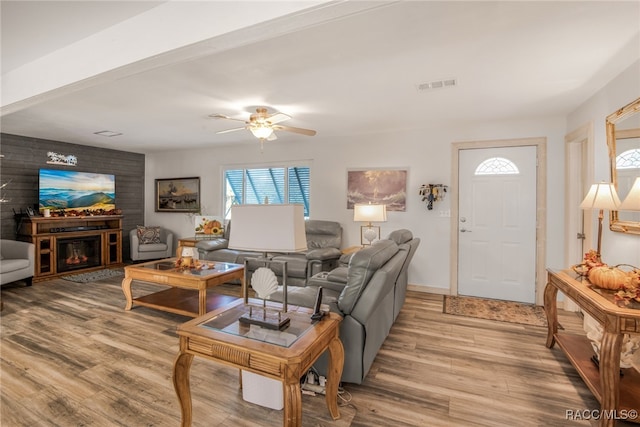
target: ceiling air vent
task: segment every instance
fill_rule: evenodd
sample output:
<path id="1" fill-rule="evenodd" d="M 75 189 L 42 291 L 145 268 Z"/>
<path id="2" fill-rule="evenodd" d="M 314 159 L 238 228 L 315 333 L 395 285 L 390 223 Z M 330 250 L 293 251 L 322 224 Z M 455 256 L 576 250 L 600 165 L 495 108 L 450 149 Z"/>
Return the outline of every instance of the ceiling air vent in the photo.
<path id="1" fill-rule="evenodd" d="M 416 87 L 418 92 L 435 90 L 436 89 L 448 88 L 457 86 L 457 81 L 454 77 L 449 79 L 435 80 L 435 81 L 419 84 Z"/>
<path id="2" fill-rule="evenodd" d="M 122 133 L 118 132 L 111 131 L 107 130 L 102 130 L 104 131 L 94 132 L 94 134 L 107 137 L 113 137 L 122 135 Z"/>

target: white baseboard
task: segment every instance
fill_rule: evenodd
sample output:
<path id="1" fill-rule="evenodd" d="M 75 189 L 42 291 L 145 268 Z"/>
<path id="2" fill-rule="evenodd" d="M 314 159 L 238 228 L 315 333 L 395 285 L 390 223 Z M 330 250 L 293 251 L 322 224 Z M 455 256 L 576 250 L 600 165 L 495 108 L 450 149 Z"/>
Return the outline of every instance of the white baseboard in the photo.
<path id="1" fill-rule="evenodd" d="M 450 294 L 450 290 L 445 288 L 420 285 L 416 285 L 408 284 L 407 289 L 412 291 L 424 293 L 439 294 L 444 295 L 448 295 Z"/>

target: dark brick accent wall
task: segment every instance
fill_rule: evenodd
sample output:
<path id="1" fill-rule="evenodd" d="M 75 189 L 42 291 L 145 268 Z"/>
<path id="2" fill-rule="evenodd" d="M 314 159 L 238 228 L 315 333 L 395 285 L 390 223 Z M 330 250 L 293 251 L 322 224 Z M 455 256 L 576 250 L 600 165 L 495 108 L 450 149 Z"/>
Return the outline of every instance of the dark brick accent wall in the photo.
<path id="1" fill-rule="evenodd" d="M 5 156 L 0 160 L 0 183 L 10 182 L 2 191 L 2 196 L 11 201 L 0 204 L 0 238 L 16 240 L 16 224 L 13 211 L 19 212 L 27 207 L 38 207 L 38 171 L 42 168 L 75 170 L 85 172 L 114 174 L 116 179 L 116 207 L 123 210 L 123 261 L 130 260 L 130 249 L 128 231 L 140 224 L 144 224 L 144 204 L 145 156 L 142 154 L 113 150 L 7 134 L 0 134 L 0 153 Z M 76 156 L 78 160 L 76 167 L 47 164 L 49 151 L 67 155 L 71 154 Z"/>

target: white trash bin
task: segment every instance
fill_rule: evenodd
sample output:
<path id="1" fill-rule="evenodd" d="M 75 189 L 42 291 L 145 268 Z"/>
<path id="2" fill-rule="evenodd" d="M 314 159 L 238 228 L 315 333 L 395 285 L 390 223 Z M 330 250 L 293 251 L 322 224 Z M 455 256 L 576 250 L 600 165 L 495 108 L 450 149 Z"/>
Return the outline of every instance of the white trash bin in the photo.
<path id="1" fill-rule="evenodd" d="M 248 402 L 272 409 L 277 410 L 282 410 L 284 406 L 283 397 L 283 386 L 281 381 L 276 380 L 243 370 L 242 373 L 242 379 L 243 399 Z"/>

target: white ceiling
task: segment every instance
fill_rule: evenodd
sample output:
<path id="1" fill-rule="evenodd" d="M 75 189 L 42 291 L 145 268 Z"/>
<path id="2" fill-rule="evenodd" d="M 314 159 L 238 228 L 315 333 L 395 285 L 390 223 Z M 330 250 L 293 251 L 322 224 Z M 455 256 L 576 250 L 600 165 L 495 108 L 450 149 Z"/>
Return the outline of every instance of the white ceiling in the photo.
<path id="1" fill-rule="evenodd" d="M 293 116 L 286 124 L 318 130 L 317 138 L 432 127 L 468 121 L 513 120 L 546 116 L 565 116 L 640 57 L 640 1 L 457 2 L 410 1 L 406 2 L 356 2 L 356 8 L 341 1 L 324 5 L 312 4 L 304 19 L 296 13 L 224 35 L 134 63 L 134 68 L 121 67 L 71 85 L 8 104 L 3 101 L 2 132 L 136 152 L 203 147 L 230 143 L 255 142 L 247 131 L 219 135 L 214 132 L 238 126 L 236 122 L 207 118 L 214 112 L 244 119 L 261 104 Z M 142 17 L 164 2 L 14 2 L 2 0 L 2 74 L 14 77 L 40 57 L 53 58 L 74 42 L 104 31 L 133 16 Z M 457 78 L 457 87 L 420 92 L 416 88 L 420 83 L 449 78 Z M 218 3 L 246 15 L 253 2 Z M 280 144 L 311 137 L 279 132 Z M 93 135 L 102 129 L 124 133 L 112 139 Z M 132 49 L 139 40 L 131 38 Z"/>

